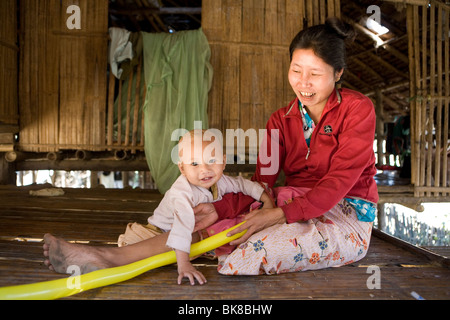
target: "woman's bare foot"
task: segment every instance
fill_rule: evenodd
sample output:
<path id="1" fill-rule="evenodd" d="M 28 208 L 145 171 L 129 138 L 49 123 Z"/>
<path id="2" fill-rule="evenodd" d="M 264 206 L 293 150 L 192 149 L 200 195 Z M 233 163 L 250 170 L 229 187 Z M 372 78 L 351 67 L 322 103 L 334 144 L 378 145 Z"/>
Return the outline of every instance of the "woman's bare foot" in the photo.
<path id="1" fill-rule="evenodd" d="M 68 273 L 68 267 L 74 265 L 79 267 L 82 274 L 105 268 L 111 267 L 113 266 L 102 257 L 100 249 L 88 246 L 69 243 L 50 234 L 44 234 L 44 244 L 43 246 L 45 259 L 44 264 L 50 268 L 48 269 L 61 273 Z"/>

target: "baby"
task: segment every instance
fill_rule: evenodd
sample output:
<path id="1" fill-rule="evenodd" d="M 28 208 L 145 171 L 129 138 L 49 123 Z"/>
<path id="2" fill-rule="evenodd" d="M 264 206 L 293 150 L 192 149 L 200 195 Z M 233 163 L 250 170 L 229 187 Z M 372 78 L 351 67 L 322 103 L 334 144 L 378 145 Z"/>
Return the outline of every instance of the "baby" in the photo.
<path id="1" fill-rule="evenodd" d="M 180 140 L 178 146 L 179 160 L 178 165 L 181 175 L 166 193 L 152 216 L 148 220 L 150 227 L 155 227 L 163 232 L 170 232 L 166 245 L 174 249 L 176 254 L 178 269 L 178 285 L 184 277 L 189 278 L 191 285 L 195 284 L 194 277 L 200 285 L 206 282 L 205 276 L 191 264 L 189 256 L 193 230 L 195 225 L 195 220 L 193 208 L 201 203 L 220 201 L 224 194 L 232 192 L 236 193 L 241 192 L 252 197 L 256 200 L 263 202 L 263 208 L 273 207 L 271 199 L 260 184 L 240 177 L 230 177 L 222 174 L 226 164 L 223 154 L 221 141 L 205 141 L 205 130 L 195 129 L 185 134 Z"/>

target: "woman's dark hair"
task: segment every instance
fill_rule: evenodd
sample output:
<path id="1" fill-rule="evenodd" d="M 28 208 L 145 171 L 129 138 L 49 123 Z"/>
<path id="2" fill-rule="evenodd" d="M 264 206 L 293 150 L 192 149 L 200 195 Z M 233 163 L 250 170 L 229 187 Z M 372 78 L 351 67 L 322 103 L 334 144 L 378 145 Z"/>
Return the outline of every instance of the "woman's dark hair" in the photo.
<path id="1" fill-rule="evenodd" d="M 297 49 L 312 49 L 317 56 L 333 67 L 335 72 L 345 69 L 346 65 L 346 43 L 350 43 L 354 40 L 356 33 L 352 26 L 335 17 L 327 19 L 324 24 L 313 26 L 301 31 L 295 36 L 290 45 L 290 60 L 292 60 L 293 53 Z"/>

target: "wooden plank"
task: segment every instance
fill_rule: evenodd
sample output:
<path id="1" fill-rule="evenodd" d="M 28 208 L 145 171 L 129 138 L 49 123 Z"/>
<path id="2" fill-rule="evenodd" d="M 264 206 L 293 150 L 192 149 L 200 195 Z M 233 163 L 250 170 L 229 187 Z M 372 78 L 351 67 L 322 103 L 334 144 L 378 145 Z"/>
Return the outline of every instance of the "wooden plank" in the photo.
<path id="1" fill-rule="evenodd" d="M 20 45 L 21 49 L 20 54 L 20 61 L 19 66 L 20 70 L 19 85 L 19 96 L 20 118 L 21 140 L 33 143 L 38 142 L 37 122 L 35 120 L 37 117 L 37 112 L 35 100 L 36 94 L 35 86 L 33 84 L 32 77 L 36 75 L 37 70 L 32 70 L 32 66 L 33 52 L 35 52 L 35 48 L 31 42 L 37 38 L 33 33 L 33 28 L 36 28 L 38 15 L 36 10 L 38 5 L 36 1 L 27 1 L 24 5 L 19 7 L 20 11 L 20 26 L 21 24 Z M 29 151 L 38 151 L 38 149 L 32 149 Z"/>
<path id="2" fill-rule="evenodd" d="M 327 3 L 327 17 L 332 17 L 336 16 L 335 9 L 335 4 L 334 0 L 328 0 Z"/>
<path id="3" fill-rule="evenodd" d="M 214 74 L 212 82 L 211 90 L 208 94 L 208 105 L 207 109 L 209 126 L 212 128 L 217 128 L 223 131 L 223 120 L 224 116 L 222 115 L 223 109 L 222 99 L 222 94 L 223 86 L 228 85 L 228 83 L 222 80 L 223 75 L 224 77 L 225 72 L 216 72 L 216 70 L 223 70 L 222 64 L 223 60 L 221 59 L 222 55 L 222 44 L 210 44 L 211 54 L 210 62 L 214 68 Z M 234 67 L 229 69 L 234 70 Z"/>
<path id="4" fill-rule="evenodd" d="M 222 25 L 226 27 L 220 31 L 221 35 L 220 36 L 223 40 L 233 42 L 239 42 L 242 40 L 243 28 L 243 19 L 242 0 L 222 0 L 224 10 L 222 12 L 221 19 Z M 224 29 L 227 32 L 223 32 Z"/>
<path id="5" fill-rule="evenodd" d="M 410 295 L 413 290 L 426 299 L 440 299 L 447 300 L 449 296 L 448 282 L 450 278 L 450 269 L 435 264 L 434 256 L 425 256 L 414 251 L 421 249 L 407 250 L 403 247 L 395 245 L 389 236 L 385 239 L 374 231 L 366 258 L 344 267 L 267 276 L 223 276 L 216 273 L 217 261 L 200 258 L 193 262 L 207 277 L 208 283 L 203 286 L 177 285 L 177 269 L 175 265 L 165 266 L 145 273 L 128 281 L 78 294 L 66 299 L 169 299 L 173 300 L 214 299 L 296 299 L 366 299 L 370 300 L 383 299 L 415 299 Z M 0 198 L 7 206 L 0 213 L 2 221 L 7 221 L 7 227 L 0 226 L 0 286 L 23 284 L 68 277 L 50 271 L 43 265 L 42 248 L 38 235 L 48 231 L 54 231 L 65 238 L 90 241 L 90 245 L 113 246 L 118 233 L 122 232 L 127 219 L 144 218 L 150 202 L 154 204 L 162 197 L 156 193 L 143 190 L 65 189 L 66 193 L 63 197 L 47 198 L 43 197 L 35 198 L 28 195 L 29 189 L 37 189 L 38 185 L 25 188 L 9 187 L 0 187 Z M 381 279 L 381 289 L 370 290 L 367 286 L 369 265 L 379 267 Z M 21 237 L 30 241 L 8 240 L 6 236 L 17 236 L 21 233 L 37 239 Z"/>
<path id="6" fill-rule="evenodd" d="M 53 34 L 53 30 L 59 30 L 60 20 L 60 5 L 54 1 L 48 3 L 46 10 L 46 24 L 42 31 L 42 40 L 46 44 L 39 49 L 39 55 L 44 63 L 40 63 L 40 80 L 41 86 L 39 95 L 43 98 L 39 103 L 40 116 L 39 127 L 40 134 L 39 139 L 39 143 L 46 144 L 57 144 L 59 140 L 59 85 L 58 81 L 60 69 L 57 57 L 60 55 L 58 37 Z M 48 151 L 56 151 L 56 148 L 42 149 Z M 47 53 L 52 51 L 52 55 Z"/>
<path id="7" fill-rule="evenodd" d="M 335 0 L 335 6 L 334 4 L 335 9 L 334 16 L 339 17 L 337 18 L 341 18 L 341 13 L 340 9 L 341 7 L 340 0 Z"/>
<path id="8" fill-rule="evenodd" d="M 326 1 L 324 0 L 320 0 L 319 7 L 320 15 L 319 20 L 320 24 L 324 24 L 325 23 L 325 19 L 329 16 L 327 14 L 327 10 Z M 332 1 L 333 0 L 329 1 L 332 2 Z"/>
<path id="9" fill-rule="evenodd" d="M 221 106 L 222 108 L 221 114 L 223 118 L 222 127 L 223 133 L 225 133 L 227 129 L 235 129 L 240 127 L 240 120 L 239 116 L 241 97 L 241 91 L 240 74 L 242 73 L 240 57 L 240 47 L 235 45 L 227 46 L 222 44 L 221 48 L 220 65 L 224 68 L 222 71 L 221 82 L 216 82 L 216 87 L 221 86 L 219 99 L 221 99 L 217 107 Z"/>
<path id="10" fill-rule="evenodd" d="M 375 236 L 379 239 L 383 240 L 391 244 L 395 245 L 395 247 L 400 249 L 405 250 L 412 254 L 414 257 L 421 258 L 425 258 L 427 262 L 439 264 L 447 268 L 450 268 L 450 259 L 440 256 L 436 254 L 431 251 L 415 246 L 407 242 L 397 238 L 393 237 L 382 231 L 374 228 L 373 232 L 373 236 Z M 406 256 L 406 253 L 401 253 Z"/>
<path id="11" fill-rule="evenodd" d="M 222 32 L 225 28 L 224 22 L 222 16 L 225 9 L 224 4 L 225 0 L 202 0 L 202 28 L 205 34 L 209 41 L 219 41 L 223 40 L 224 32 Z"/>
<path id="12" fill-rule="evenodd" d="M 264 54 L 263 48 L 256 46 L 247 46 L 241 47 L 240 60 L 240 108 L 238 116 L 239 122 L 239 127 L 246 131 L 249 129 L 265 128 L 259 126 L 267 120 L 262 118 L 263 112 L 260 111 L 264 109 L 264 81 L 265 77 Z"/>
<path id="13" fill-rule="evenodd" d="M 266 39 L 265 34 L 265 21 L 264 17 L 265 13 L 265 2 L 257 0 L 242 0 L 242 22 L 241 37 L 241 41 L 247 43 L 266 43 L 271 39 Z"/>
<path id="14" fill-rule="evenodd" d="M 303 21 L 305 17 L 306 19 L 305 12 L 305 0 L 286 0 L 286 6 L 285 10 L 286 16 L 286 23 L 285 30 L 282 34 L 283 42 L 284 45 L 289 46 L 291 41 L 295 36 L 303 27 Z"/>
<path id="15" fill-rule="evenodd" d="M 18 25 L 17 16 L 17 2 L 13 0 L 8 0 L 0 2 L 0 19 L 2 23 L 0 27 L 0 122 L 10 125 L 18 125 L 18 90 L 17 83 L 18 78 L 17 59 L 18 54 L 17 37 L 17 29 Z"/>

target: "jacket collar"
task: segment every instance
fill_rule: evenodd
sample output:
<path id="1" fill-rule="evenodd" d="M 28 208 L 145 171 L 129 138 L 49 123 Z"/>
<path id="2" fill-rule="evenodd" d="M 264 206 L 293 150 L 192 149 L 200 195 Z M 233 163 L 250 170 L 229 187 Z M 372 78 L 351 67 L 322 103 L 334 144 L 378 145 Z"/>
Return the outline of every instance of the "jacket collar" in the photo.
<path id="1" fill-rule="evenodd" d="M 342 101 L 342 97 L 338 89 L 335 89 L 331 94 L 328 99 L 327 103 L 326 103 L 323 114 L 324 114 L 335 107 L 339 105 Z M 299 110 L 298 108 L 294 108 L 294 106 L 298 106 L 299 101 L 297 96 L 294 100 L 289 107 L 287 112 L 284 115 L 284 117 L 288 116 L 292 116 L 299 115 Z"/>

